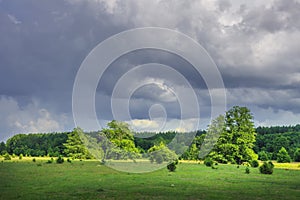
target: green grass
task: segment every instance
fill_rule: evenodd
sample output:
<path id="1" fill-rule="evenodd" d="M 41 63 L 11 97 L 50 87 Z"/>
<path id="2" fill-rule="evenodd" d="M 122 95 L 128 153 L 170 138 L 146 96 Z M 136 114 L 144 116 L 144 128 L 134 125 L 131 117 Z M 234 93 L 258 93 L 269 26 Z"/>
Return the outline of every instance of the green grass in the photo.
<path id="1" fill-rule="evenodd" d="M 37 158 L 35 164 L 31 159 L 16 160 L 0 162 L 0 199 L 227 199 L 300 199 L 300 170 L 287 169 L 274 168 L 274 174 L 270 175 L 264 175 L 260 174 L 258 168 L 250 168 L 251 174 L 245 174 L 245 166 L 238 168 L 234 165 L 218 165 L 218 169 L 212 169 L 201 164 L 193 163 L 184 163 L 178 164 L 176 172 L 169 172 L 165 169 L 149 173 L 134 174 L 119 172 L 102 165 L 97 161 L 74 161 L 71 163 L 55 164 L 57 163 L 46 164 L 46 160 L 41 158 Z"/>

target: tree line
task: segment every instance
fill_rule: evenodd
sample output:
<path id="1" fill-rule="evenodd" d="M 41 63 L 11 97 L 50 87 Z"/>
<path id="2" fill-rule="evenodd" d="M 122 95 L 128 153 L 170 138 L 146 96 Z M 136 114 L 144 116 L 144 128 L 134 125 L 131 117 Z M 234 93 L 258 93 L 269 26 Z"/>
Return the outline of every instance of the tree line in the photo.
<path id="1" fill-rule="evenodd" d="M 72 131 L 68 132 L 43 134 L 19 134 L 12 137 L 5 142 L 0 143 L 0 154 L 20 155 L 29 156 L 48 156 L 52 157 L 63 156 L 78 159 L 85 159 L 96 158 L 104 160 L 107 159 L 128 159 L 149 158 L 151 162 L 155 162 L 159 163 L 176 159 L 198 160 L 208 158 L 220 163 L 235 163 L 239 164 L 253 160 L 277 160 L 281 162 L 300 161 L 300 125 L 292 126 L 254 127 L 253 117 L 249 109 L 244 107 L 235 106 L 222 115 L 213 120 L 206 130 L 200 130 L 195 132 L 185 133 L 180 133 L 173 131 L 154 133 L 145 132 L 141 133 L 134 133 L 130 128 L 128 124 L 114 120 L 108 123 L 107 127 L 100 131 L 85 133 L 81 128 L 76 128 Z"/>

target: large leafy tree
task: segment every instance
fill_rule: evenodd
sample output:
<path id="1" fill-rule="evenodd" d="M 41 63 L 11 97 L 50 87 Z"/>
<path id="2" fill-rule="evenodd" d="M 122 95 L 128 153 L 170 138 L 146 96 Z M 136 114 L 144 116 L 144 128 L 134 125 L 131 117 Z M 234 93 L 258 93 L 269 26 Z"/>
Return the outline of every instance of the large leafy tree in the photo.
<path id="1" fill-rule="evenodd" d="M 221 115 L 216 118 L 217 119 L 212 120 L 211 124 L 208 126 L 207 133 L 204 135 L 201 136 L 205 136 L 203 143 L 204 144 L 200 144 L 201 146 L 199 155 L 198 154 L 199 158 L 202 158 L 206 156 L 213 148 L 216 143 L 217 143 L 218 139 L 223 132 L 226 131 L 225 126 L 225 119 L 223 115 Z"/>
<path id="2" fill-rule="evenodd" d="M 102 132 L 109 140 L 113 145 L 111 145 L 104 150 L 105 154 L 105 158 L 112 159 L 120 159 L 135 158 L 139 157 L 139 149 L 135 146 L 133 133 L 132 132 L 129 126 L 130 125 L 125 122 L 124 122 L 113 120 L 107 124 L 108 128 L 102 130 Z"/>
<path id="3" fill-rule="evenodd" d="M 128 123 L 119 121 L 113 120 L 107 124 L 108 128 L 107 129 L 103 129 L 102 132 L 105 133 L 108 138 L 116 143 L 121 144 L 124 139 L 130 140 L 133 141 L 134 139 L 132 131 L 131 131 Z"/>
<path id="4" fill-rule="evenodd" d="M 222 162 L 241 163 L 245 161 L 249 161 L 258 158 L 253 149 L 256 136 L 255 130 L 254 128 L 253 117 L 250 111 L 247 107 L 243 107 L 235 106 L 225 113 L 225 129 L 221 134 L 213 151 L 211 154 L 216 161 Z"/>

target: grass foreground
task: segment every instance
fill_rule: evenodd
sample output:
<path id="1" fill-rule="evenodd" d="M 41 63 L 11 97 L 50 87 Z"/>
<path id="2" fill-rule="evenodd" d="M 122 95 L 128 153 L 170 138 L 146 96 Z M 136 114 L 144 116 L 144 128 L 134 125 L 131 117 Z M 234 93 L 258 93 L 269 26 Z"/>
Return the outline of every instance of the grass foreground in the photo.
<path id="1" fill-rule="evenodd" d="M 271 175 L 266 175 L 260 174 L 258 168 L 250 168 L 250 174 L 245 173 L 245 166 L 227 165 L 218 165 L 218 169 L 213 169 L 204 165 L 191 162 L 184 162 L 177 165 L 176 172 L 170 172 L 166 169 L 162 169 L 154 172 L 137 174 L 119 172 L 100 164 L 100 161 L 72 161 L 72 163 L 65 162 L 62 164 L 51 163 L 47 164 L 45 159 L 37 157 L 36 162 L 32 162 L 32 158 L 27 158 L 20 160 L 14 159 L 10 161 L 0 161 L 0 199 L 227 199 L 295 199 L 300 199 L 300 171 L 294 169 L 299 169 L 299 163 L 288 164 L 284 165 L 275 165 L 274 173 Z"/>

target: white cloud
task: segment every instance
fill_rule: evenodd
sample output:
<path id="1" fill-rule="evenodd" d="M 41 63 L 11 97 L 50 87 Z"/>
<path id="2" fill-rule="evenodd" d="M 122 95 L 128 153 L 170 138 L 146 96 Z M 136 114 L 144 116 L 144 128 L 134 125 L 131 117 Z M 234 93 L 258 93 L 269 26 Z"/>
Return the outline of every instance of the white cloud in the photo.
<path id="1" fill-rule="evenodd" d="M 25 116 L 27 115 L 26 110 L 23 110 L 16 114 L 12 114 L 7 118 L 10 122 L 9 126 L 14 129 L 18 129 L 23 132 L 27 133 L 28 132 L 32 133 L 45 132 L 50 132 L 55 131 L 62 130 L 62 128 L 60 124 L 52 118 L 51 114 L 45 109 L 38 109 L 38 117 L 34 119 L 32 119 L 24 120 L 24 117 L 20 117 L 20 112 L 22 112 L 21 116 L 22 115 Z"/>
<path id="2" fill-rule="evenodd" d="M 40 133 L 60 131 L 64 131 L 66 126 L 70 121 L 68 117 L 64 114 L 58 115 L 51 113 L 47 109 L 40 107 L 39 101 L 34 100 L 30 103 L 24 107 L 19 105 L 17 101 L 13 97 L 1 96 L 0 101 L 0 125 L 3 132 L 2 132 L 0 136 L 0 140 L 5 140 L 17 133 Z"/>
<path id="3" fill-rule="evenodd" d="M 157 121 L 144 119 L 136 119 L 132 120 L 128 123 L 131 123 L 133 127 L 131 127 L 135 130 L 144 131 L 150 131 L 150 130 L 154 131 L 158 129 L 159 127 L 159 123 Z"/>
<path id="4" fill-rule="evenodd" d="M 172 130 L 173 131 L 183 132 L 194 131 L 200 129 L 206 129 L 207 125 L 210 121 L 210 119 L 205 118 L 197 119 L 199 118 L 179 119 L 170 119 L 156 118 L 151 120 L 147 119 L 134 119 L 130 121 L 126 121 L 132 126 L 133 130 L 138 131 L 160 132 Z"/>

